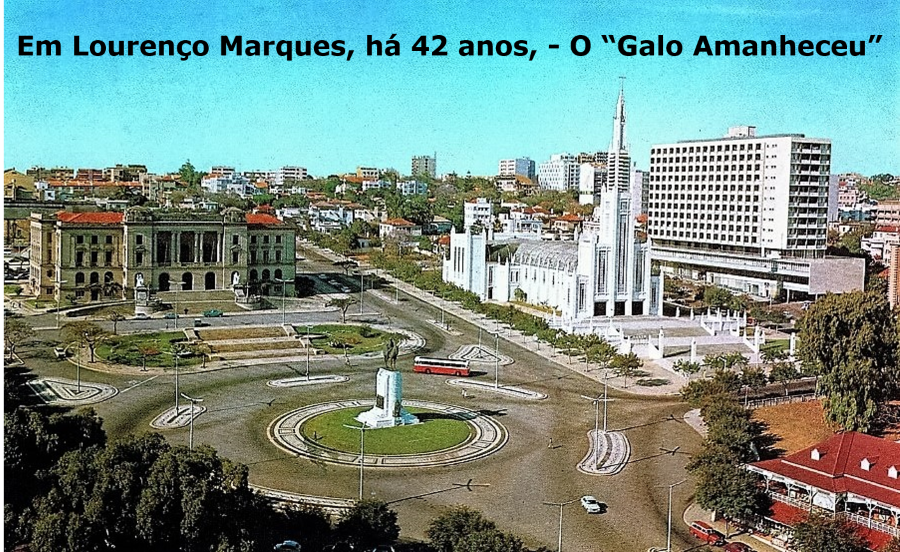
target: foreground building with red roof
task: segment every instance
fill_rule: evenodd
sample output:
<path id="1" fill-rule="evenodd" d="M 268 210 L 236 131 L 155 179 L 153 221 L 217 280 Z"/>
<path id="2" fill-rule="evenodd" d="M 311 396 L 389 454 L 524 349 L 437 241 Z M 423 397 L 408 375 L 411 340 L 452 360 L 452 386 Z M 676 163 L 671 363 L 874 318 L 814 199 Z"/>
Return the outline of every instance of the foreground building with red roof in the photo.
<path id="1" fill-rule="evenodd" d="M 859 532 L 869 543 L 871 550 L 877 550 L 893 537 L 900 537 L 900 443 L 855 432 L 848 432 L 835 435 L 828 440 L 785 457 L 748 464 L 747 469 L 761 475 L 765 481 L 766 491 L 774 502 L 765 523 L 772 529 L 787 534 L 792 526 L 805 519 L 812 513 L 843 517 L 857 526 Z"/>
<path id="2" fill-rule="evenodd" d="M 250 293 L 281 293 L 283 284 L 287 295 L 292 294 L 295 274 L 295 228 L 268 214 L 246 213 L 237 209 L 228 209 L 221 213 L 204 213 L 154 210 L 138 207 L 123 212 L 59 212 L 52 215 L 32 213 L 30 234 L 32 251 L 28 288 L 42 300 L 53 300 L 71 295 L 79 302 L 133 298 L 134 288 L 143 285 L 152 291 L 232 289 L 235 284 L 248 284 Z"/>

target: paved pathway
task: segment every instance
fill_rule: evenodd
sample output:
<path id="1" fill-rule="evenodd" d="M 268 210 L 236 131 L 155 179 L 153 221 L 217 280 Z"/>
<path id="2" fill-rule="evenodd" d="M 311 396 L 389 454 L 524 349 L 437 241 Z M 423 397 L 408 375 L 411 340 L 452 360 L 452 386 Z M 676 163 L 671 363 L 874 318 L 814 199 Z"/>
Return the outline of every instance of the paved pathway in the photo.
<path id="1" fill-rule="evenodd" d="M 206 411 L 206 407 L 188 402 L 187 404 L 180 404 L 176 416 L 176 410 L 174 406 L 166 410 L 155 418 L 150 424 L 154 429 L 173 429 L 188 426 L 192 418 L 196 418 Z"/>
<path id="2" fill-rule="evenodd" d="M 464 379 L 449 379 L 446 383 L 451 385 L 510 396 L 517 398 L 529 400 L 541 400 L 546 399 L 548 395 L 517 386 L 503 385 L 494 385 L 488 382 L 476 380 Z"/>
<path id="3" fill-rule="evenodd" d="M 473 428 L 473 435 L 462 444 L 443 450 L 428 453 L 397 455 L 385 455 L 365 454 L 362 461 L 366 467 L 399 468 L 446 466 L 472 461 L 490 455 L 504 446 L 508 439 L 508 434 L 504 426 L 492 418 L 462 407 L 426 401 L 404 400 L 404 406 L 417 407 L 449 415 L 466 421 Z M 360 455 L 327 448 L 304 436 L 301 431 L 302 424 L 317 415 L 336 410 L 374 405 L 374 400 L 343 400 L 306 406 L 284 414 L 273 421 L 268 428 L 269 438 L 276 446 L 301 456 L 330 463 L 356 465 L 360 464 Z"/>
<path id="4" fill-rule="evenodd" d="M 631 450 L 630 443 L 624 433 L 612 431 L 605 432 L 601 431 L 596 432 L 592 429 L 588 433 L 589 449 L 587 454 L 577 467 L 579 471 L 592 475 L 616 475 L 624 469 L 628 462 Z"/>
<path id="5" fill-rule="evenodd" d="M 59 378 L 40 377 L 30 380 L 27 384 L 45 403 L 69 406 L 80 406 L 102 402 L 119 394 L 118 388 L 105 384 L 81 381 Z"/>

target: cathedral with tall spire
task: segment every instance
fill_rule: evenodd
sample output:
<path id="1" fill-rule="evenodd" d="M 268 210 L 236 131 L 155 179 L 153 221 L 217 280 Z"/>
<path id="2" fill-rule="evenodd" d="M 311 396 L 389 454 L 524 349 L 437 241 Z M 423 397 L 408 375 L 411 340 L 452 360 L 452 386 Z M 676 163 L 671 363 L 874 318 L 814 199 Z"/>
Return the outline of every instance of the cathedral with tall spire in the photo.
<path id="1" fill-rule="evenodd" d="M 611 142 L 607 151 L 594 154 L 592 162 L 582 164 L 580 168 L 579 195 L 579 202 L 583 205 L 598 204 L 600 200 L 600 195 L 606 190 L 613 188 L 623 191 L 630 191 L 631 185 L 631 160 L 627 142 L 626 123 L 626 114 L 624 92 L 624 76 L 620 88 L 613 119 L 613 130 Z"/>

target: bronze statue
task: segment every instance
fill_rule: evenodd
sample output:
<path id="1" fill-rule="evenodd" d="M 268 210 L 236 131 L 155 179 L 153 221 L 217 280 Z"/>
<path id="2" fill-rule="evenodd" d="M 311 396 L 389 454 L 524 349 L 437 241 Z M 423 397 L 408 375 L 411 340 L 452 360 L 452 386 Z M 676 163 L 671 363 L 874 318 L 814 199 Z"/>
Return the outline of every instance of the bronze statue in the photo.
<path id="1" fill-rule="evenodd" d="M 383 355 L 386 369 L 392 370 L 396 370 L 396 363 L 399 352 L 399 343 L 394 341 L 393 337 L 391 337 L 383 344 Z"/>

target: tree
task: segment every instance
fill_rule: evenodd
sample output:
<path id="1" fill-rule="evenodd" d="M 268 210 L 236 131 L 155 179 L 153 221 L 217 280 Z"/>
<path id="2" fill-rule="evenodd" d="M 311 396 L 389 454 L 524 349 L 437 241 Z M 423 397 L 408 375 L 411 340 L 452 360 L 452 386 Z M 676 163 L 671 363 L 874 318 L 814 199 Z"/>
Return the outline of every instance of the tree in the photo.
<path id="1" fill-rule="evenodd" d="M 463 535 L 454 549 L 454 552 L 523 552 L 526 550 L 520 539 L 493 528 L 492 530 L 484 530 Z"/>
<path id="2" fill-rule="evenodd" d="M 692 362 L 688 360 L 681 359 L 673 363 L 673 370 L 682 374 L 687 377 L 697 374 L 701 370 L 702 366 L 699 362 Z"/>
<path id="3" fill-rule="evenodd" d="M 702 508 L 717 512 L 726 519 L 725 537 L 729 536 L 729 521 L 750 519 L 768 509 L 768 498 L 759 486 L 759 476 L 738 465 L 729 462 L 715 461 L 693 471 L 698 480 L 695 491 L 695 500 Z"/>
<path id="4" fill-rule="evenodd" d="M 634 352 L 626 354 L 616 354 L 610 362 L 610 365 L 613 369 L 616 375 L 624 378 L 624 386 L 627 387 L 627 381 L 628 377 L 636 375 L 637 372 L 643 364 L 641 360 Z"/>
<path id="5" fill-rule="evenodd" d="M 598 343 L 589 344 L 585 350 L 585 357 L 588 364 L 593 363 L 602 368 L 608 367 L 616 355 L 616 348 L 603 339 Z"/>
<path id="6" fill-rule="evenodd" d="M 792 534 L 792 546 L 799 552 L 863 552 L 867 550 L 866 542 L 857 532 L 852 524 L 840 518 L 834 518 L 814 515 L 804 521 L 795 525 Z"/>
<path id="7" fill-rule="evenodd" d="M 125 316 L 122 312 L 118 311 L 113 311 L 107 314 L 107 319 L 113 322 L 114 327 L 113 331 L 113 335 L 117 335 L 117 324 L 122 321 L 126 320 Z"/>
<path id="8" fill-rule="evenodd" d="M 432 520 L 426 533 L 432 547 L 438 552 L 454 552 L 458 544 L 466 535 L 488 530 L 496 529 L 496 525 L 492 522 L 483 517 L 482 513 L 464 506 L 458 506 L 450 509 Z"/>
<path id="9" fill-rule="evenodd" d="M 868 431 L 881 407 L 897 389 L 897 352 L 898 340 L 897 319 L 891 310 L 886 297 L 870 292 L 854 292 L 840 295 L 829 294 L 812 305 L 800 321 L 799 346 L 798 355 L 807 371 L 819 377 L 819 390 L 824 396 L 824 405 L 827 419 L 849 431 Z"/>
<path id="10" fill-rule="evenodd" d="M 800 378 L 801 376 L 800 372 L 792 361 L 785 360 L 775 362 L 770 371 L 769 376 L 770 381 L 774 383 L 781 383 L 783 387 L 784 395 L 788 396 L 788 387 L 790 383 Z"/>
<path id="11" fill-rule="evenodd" d="M 764 370 L 758 367 L 743 366 L 740 377 L 742 386 L 756 391 L 765 386 L 768 380 Z"/>
<path id="12" fill-rule="evenodd" d="M 349 537 L 350 542 L 360 548 L 365 548 L 394 542 L 399 535 L 400 530 L 397 521 L 397 514 L 383 502 L 371 500 L 364 500 L 357 503 L 343 514 L 336 526 L 336 532 Z"/>
<path id="13" fill-rule="evenodd" d="M 202 179 L 206 173 L 198 172 L 188 159 L 186 162 L 180 167 L 179 171 L 180 180 L 191 188 L 199 188 Z"/>
<path id="14" fill-rule="evenodd" d="M 94 362 L 95 358 L 95 349 L 98 344 L 109 337 L 108 332 L 93 322 L 87 321 L 68 322 L 63 328 L 63 334 L 67 342 L 83 347 L 87 347 L 91 353 L 90 362 Z"/>
<path id="15" fill-rule="evenodd" d="M 729 306 L 734 299 L 734 295 L 729 291 L 723 288 L 716 286 L 707 286 L 703 292 L 703 302 L 714 308 L 725 308 Z"/>
<path id="16" fill-rule="evenodd" d="M 349 297 L 340 297 L 331 299 L 326 303 L 326 307 L 337 307 L 341 313 L 341 323 L 346 325 L 346 314 L 350 306 L 357 302 L 355 298 Z"/>
<path id="17" fill-rule="evenodd" d="M 4 333 L 5 343 L 10 361 L 14 356 L 16 347 L 33 338 L 36 334 L 34 330 L 30 324 L 21 318 L 12 318 L 7 315 L 4 319 Z"/>
<path id="18" fill-rule="evenodd" d="M 137 351 L 141 356 L 142 366 L 141 371 L 146 371 L 146 360 L 148 357 L 152 357 L 160 355 L 161 351 L 155 346 L 151 344 L 145 344 L 137 346 Z"/>

